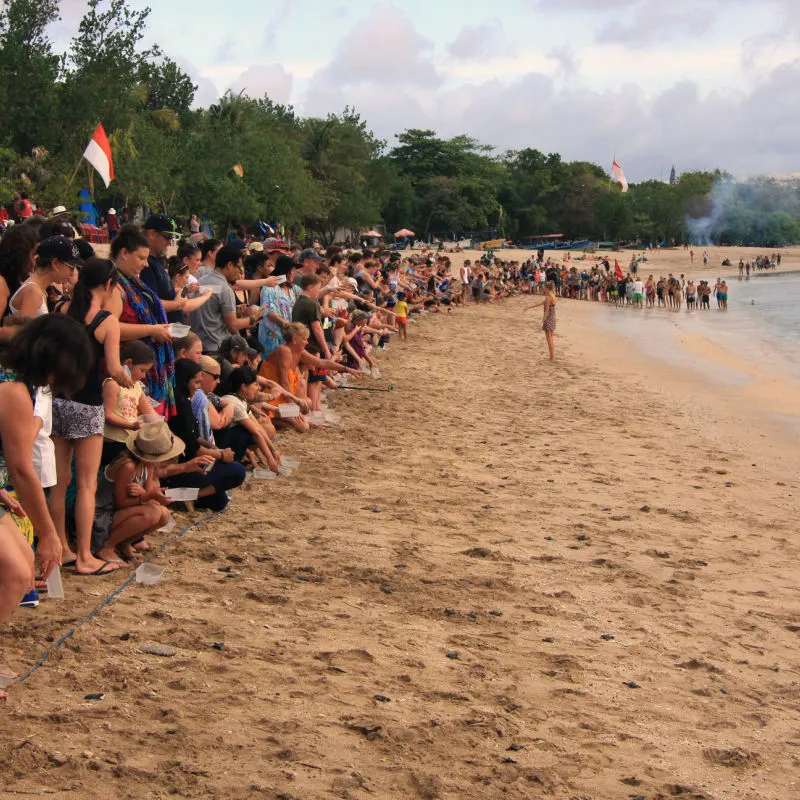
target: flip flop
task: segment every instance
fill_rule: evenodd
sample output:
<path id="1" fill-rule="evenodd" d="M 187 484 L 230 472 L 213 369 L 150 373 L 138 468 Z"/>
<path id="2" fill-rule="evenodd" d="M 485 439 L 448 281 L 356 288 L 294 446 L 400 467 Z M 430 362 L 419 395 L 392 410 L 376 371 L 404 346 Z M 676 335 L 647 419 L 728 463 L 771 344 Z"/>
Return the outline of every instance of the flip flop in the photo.
<path id="1" fill-rule="evenodd" d="M 74 567 L 77 563 L 77 559 L 73 559 L 73 560 L 65 562 L 64 561 L 61 565 L 62 568 Z"/>
<path id="2" fill-rule="evenodd" d="M 116 571 L 121 567 L 117 567 L 113 569 L 105 569 L 110 566 L 115 562 L 108 561 L 104 561 L 102 565 L 96 570 L 92 572 L 88 573 L 80 573 L 75 570 L 75 574 L 82 577 L 99 576 L 111 574 L 111 573 Z"/>

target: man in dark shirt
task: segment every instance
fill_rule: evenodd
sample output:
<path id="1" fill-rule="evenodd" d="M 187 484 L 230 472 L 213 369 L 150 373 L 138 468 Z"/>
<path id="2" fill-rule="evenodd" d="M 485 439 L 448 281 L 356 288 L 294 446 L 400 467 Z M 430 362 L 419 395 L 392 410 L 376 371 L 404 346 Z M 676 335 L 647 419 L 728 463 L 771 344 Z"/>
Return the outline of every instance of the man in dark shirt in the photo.
<path id="1" fill-rule="evenodd" d="M 185 304 L 185 298 L 181 296 L 177 297 L 166 267 L 166 260 L 167 248 L 172 244 L 174 235 L 174 227 L 171 219 L 164 214 L 151 214 L 145 223 L 144 230 L 150 250 L 148 258 L 148 266 L 144 268 L 140 274 L 140 279 L 155 292 L 162 302 L 169 322 L 184 323 L 183 308 Z"/>
<path id="2" fill-rule="evenodd" d="M 301 280 L 302 293 L 295 303 L 292 312 L 292 322 L 301 322 L 309 328 L 310 335 L 306 349 L 311 354 L 319 358 L 328 359 L 332 358 L 324 334 L 319 297 L 321 289 L 321 280 L 315 275 L 304 275 Z M 314 409 L 320 408 L 321 391 L 327 376 L 326 369 L 310 369 L 308 377 L 308 395 Z"/>

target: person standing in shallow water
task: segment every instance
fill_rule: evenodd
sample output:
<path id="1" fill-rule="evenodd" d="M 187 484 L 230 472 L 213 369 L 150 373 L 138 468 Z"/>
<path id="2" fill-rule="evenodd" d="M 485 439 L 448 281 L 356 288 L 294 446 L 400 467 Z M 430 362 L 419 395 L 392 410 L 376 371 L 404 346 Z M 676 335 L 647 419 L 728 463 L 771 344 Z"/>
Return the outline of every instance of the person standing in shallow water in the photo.
<path id="1" fill-rule="evenodd" d="M 542 302 L 529 306 L 525 310 L 531 310 L 538 307 L 543 307 L 543 317 L 542 330 L 545 334 L 549 352 L 550 360 L 554 360 L 555 354 L 555 349 L 554 338 L 556 327 L 556 305 L 555 284 L 552 280 L 544 283 L 544 298 Z"/>

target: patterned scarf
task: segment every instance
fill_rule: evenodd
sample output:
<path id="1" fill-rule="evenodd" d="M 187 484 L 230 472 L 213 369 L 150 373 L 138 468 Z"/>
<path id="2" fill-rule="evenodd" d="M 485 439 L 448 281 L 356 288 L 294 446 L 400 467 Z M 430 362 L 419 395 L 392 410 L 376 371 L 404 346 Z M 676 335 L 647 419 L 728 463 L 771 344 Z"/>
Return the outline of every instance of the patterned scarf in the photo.
<path id="1" fill-rule="evenodd" d="M 147 394 L 159 403 L 156 413 L 160 413 L 168 419 L 176 414 L 174 394 L 174 353 L 170 342 L 157 342 L 148 337 L 141 338 L 154 352 L 154 365 L 146 377 Z M 119 285 L 125 294 L 126 302 L 135 316 L 138 323 L 145 325 L 158 325 L 167 323 L 166 313 L 160 300 L 153 291 L 137 278 L 130 278 L 117 269 L 119 277 Z"/>

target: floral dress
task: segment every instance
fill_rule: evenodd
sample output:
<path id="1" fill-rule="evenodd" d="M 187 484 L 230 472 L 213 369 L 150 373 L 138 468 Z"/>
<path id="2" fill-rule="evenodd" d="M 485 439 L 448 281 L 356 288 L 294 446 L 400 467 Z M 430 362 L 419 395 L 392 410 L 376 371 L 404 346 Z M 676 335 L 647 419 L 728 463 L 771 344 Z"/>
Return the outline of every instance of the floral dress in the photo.
<path id="1" fill-rule="evenodd" d="M 266 312 L 259 323 L 258 332 L 258 339 L 263 349 L 264 356 L 268 355 L 284 343 L 283 328 L 267 318 L 268 314 L 273 313 L 277 314 L 287 323 L 292 322 L 292 309 L 301 292 L 299 286 L 290 286 L 287 292 L 282 286 L 277 287 L 264 287 L 261 292 L 260 301 L 261 306 L 266 306 Z"/>

